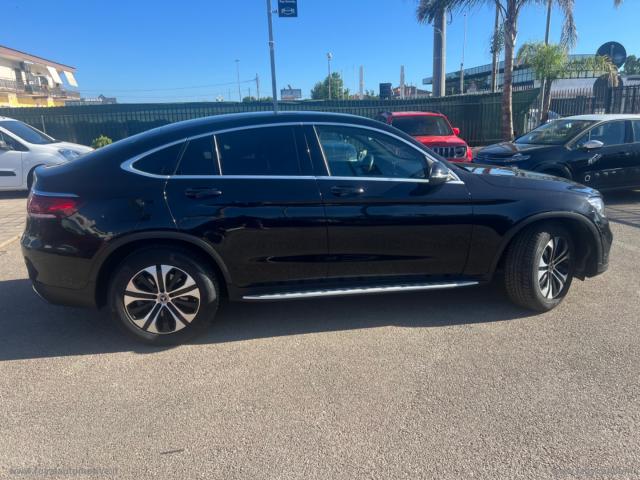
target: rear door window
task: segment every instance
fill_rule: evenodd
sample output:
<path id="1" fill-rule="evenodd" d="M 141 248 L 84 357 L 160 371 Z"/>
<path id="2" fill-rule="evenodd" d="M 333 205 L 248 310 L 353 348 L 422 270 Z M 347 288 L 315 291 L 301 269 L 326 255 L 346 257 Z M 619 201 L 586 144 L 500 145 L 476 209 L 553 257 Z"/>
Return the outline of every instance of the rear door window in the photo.
<path id="1" fill-rule="evenodd" d="M 218 134 L 217 137 L 218 150 L 223 175 L 256 176 L 300 176 L 302 171 L 294 128 L 289 126 L 253 128 Z"/>
<path id="2" fill-rule="evenodd" d="M 135 162 L 134 161 L 133 167 L 137 170 L 150 174 L 166 176 L 171 175 L 175 172 L 177 163 L 184 146 L 184 141 L 176 144 L 159 149 L 148 154 Z"/>
<path id="3" fill-rule="evenodd" d="M 207 135 L 199 138 L 191 139 L 186 146 L 180 160 L 176 175 L 203 176 L 219 175 L 219 170 L 213 135 Z"/>

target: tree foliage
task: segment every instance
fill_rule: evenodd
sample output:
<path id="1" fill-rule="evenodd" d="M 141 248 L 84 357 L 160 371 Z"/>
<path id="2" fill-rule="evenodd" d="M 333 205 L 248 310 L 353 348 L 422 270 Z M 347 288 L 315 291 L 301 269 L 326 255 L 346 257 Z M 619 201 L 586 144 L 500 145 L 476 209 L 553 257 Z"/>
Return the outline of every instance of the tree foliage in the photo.
<path id="1" fill-rule="evenodd" d="M 100 135 L 100 136 L 94 139 L 91 144 L 92 148 L 96 149 L 101 148 L 110 144 L 113 143 L 112 139 L 104 135 Z"/>
<path id="2" fill-rule="evenodd" d="M 329 82 L 331 82 L 331 99 L 343 99 L 349 97 L 349 89 L 344 88 L 344 83 L 341 75 L 337 72 L 332 72 L 331 77 L 327 76 L 323 81 L 317 82 L 311 91 L 311 98 L 317 100 L 324 100 L 329 99 Z"/>
<path id="3" fill-rule="evenodd" d="M 626 60 L 623 70 L 625 74 L 630 75 L 636 75 L 640 74 L 640 60 L 634 55 L 629 55 Z"/>
<path id="4" fill-rule="evenodd" d="M 557 44 L 549 44 L 547 45 L 542 42 L 530 42 L 522 45 L 519 50 L 517 56 L 518 62 L 528 65 L 531 69 L 538 80 L 543 80 L 552 81 L 562 76 L 566 71 L 569 60 L 567 50 L 564 46 Z"/>

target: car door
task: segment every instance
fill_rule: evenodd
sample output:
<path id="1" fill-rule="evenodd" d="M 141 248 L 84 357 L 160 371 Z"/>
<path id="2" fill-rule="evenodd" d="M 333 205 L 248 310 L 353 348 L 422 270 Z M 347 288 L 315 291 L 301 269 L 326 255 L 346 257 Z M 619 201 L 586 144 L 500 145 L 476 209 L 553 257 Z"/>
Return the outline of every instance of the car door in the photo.
<path id="1" fill-rule="evenodd" d="M 316 143 L 314 164 L 324 162 L 325 174 L 319 176 L 319 185 L 327 216 L 330 260 L 329 277 L 373 277 L 418 275 L 440 276 L 461 274 L 466 262 L 472 230 L 472 208 L 468 191 L 459 178 L 438 186 L 429 184 L 425 173 L 436 159 L 430 159 L 422 149 L 401 138 L 371 127 L 316 124 L 308 134 L 310 144 Z"/>
<path id="2" fill-rule="evenodd" d="M 631 146 L 631 152 L 633 156 L 631 160 L 632 163 L 631 168 L 630 177 L 630 181 L 634 187 L 640 185 L 640 119 L 638 120 L 633 120 L 631 121 L 633 136 L 633 142 Z"/>
<path id="3" fill-rule="evenodd" d="M 206 240 L 213 245 L 228 269 L 232 281 L 237 287 L 266 286 L 273 283 L 306 280 L 323 280 L 326 276 L 327 239 L 324 212 L 315 177 L 311 173 L 310 161 L 299 126 L 275 125 L 222 131 L 190 139 L 183 153 L 176 172 L 168 181 L 166 187 L 167 200 L 179 229 Z"/>
<path id="4" fill-rule="evenodd" d="M 8 189 L 21 187 L 23 183 L 23 153 L 20 147 L 12 137 L 0 130 L 0 188 L 4 188 Z"/>
<path id="5" fill-rule="evenodd" d="M 574 148 L 574 159 L 573 163 L 578 173 L 576 180 L 580 182 L 598 189 L 618 188 L 629 184 L 629 170 L 633 163 L 630 141 L 630 134 L 628 122 L 624 120 L 616 120 L 597 124 L 576 141 Z M 587 141 L 597 140 L 603 144 L 600 148 L 587 150 L 584 146 Z"/>

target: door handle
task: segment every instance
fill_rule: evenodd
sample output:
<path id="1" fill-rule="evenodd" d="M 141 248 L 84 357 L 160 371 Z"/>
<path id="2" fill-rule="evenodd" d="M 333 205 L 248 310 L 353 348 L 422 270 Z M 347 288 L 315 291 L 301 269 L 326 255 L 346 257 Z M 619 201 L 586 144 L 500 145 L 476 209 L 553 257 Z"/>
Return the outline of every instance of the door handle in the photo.
<path id="1" fill-rule="evenodd" d="M 363 194 L 365 191 L 363 187 L 351 186 L 333 186 L 331 189 L 332 194 L 335 196 L 340 197 L 355 196 Z"/>
<path id="2" fill-rule="evenodd" d="M 201 199 L 217 197 L 222 195 L 222 191 L 218 189 L 214 188 L 187 188 L 184 193 L 189 198 L 197 199 Z"/>

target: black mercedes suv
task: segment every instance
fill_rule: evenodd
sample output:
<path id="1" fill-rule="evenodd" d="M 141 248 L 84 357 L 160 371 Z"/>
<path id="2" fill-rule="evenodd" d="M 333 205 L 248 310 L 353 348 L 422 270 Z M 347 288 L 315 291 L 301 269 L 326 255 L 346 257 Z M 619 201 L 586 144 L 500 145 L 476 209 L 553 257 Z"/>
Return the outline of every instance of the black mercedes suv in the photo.
<path id="1" fill-rule="evenodd" d="M 78 306 L 109 307 L 123 329 L 142 341 L 159 344 L 178 343 L 203 330 L 213 318 L 221 299 L 256 301 L 465 287 L 503 277 L 509 297 L 519 305 L 539 311 L 549 311 L 564 299 L 574 276 L 583 279 L 605 271 L 612 239 L 601 196 L 593 189 L 552 176 L 499 167 L 449 164 L 406 134 L 374 120 L 338 114 L 289 112 L 227 115 L 187 121 L 158 128 L 115 143 L 63 165 L 38 169 L 28 204 L 28 218 L 21 244 L 34 291 L 53 303 Z"/>

